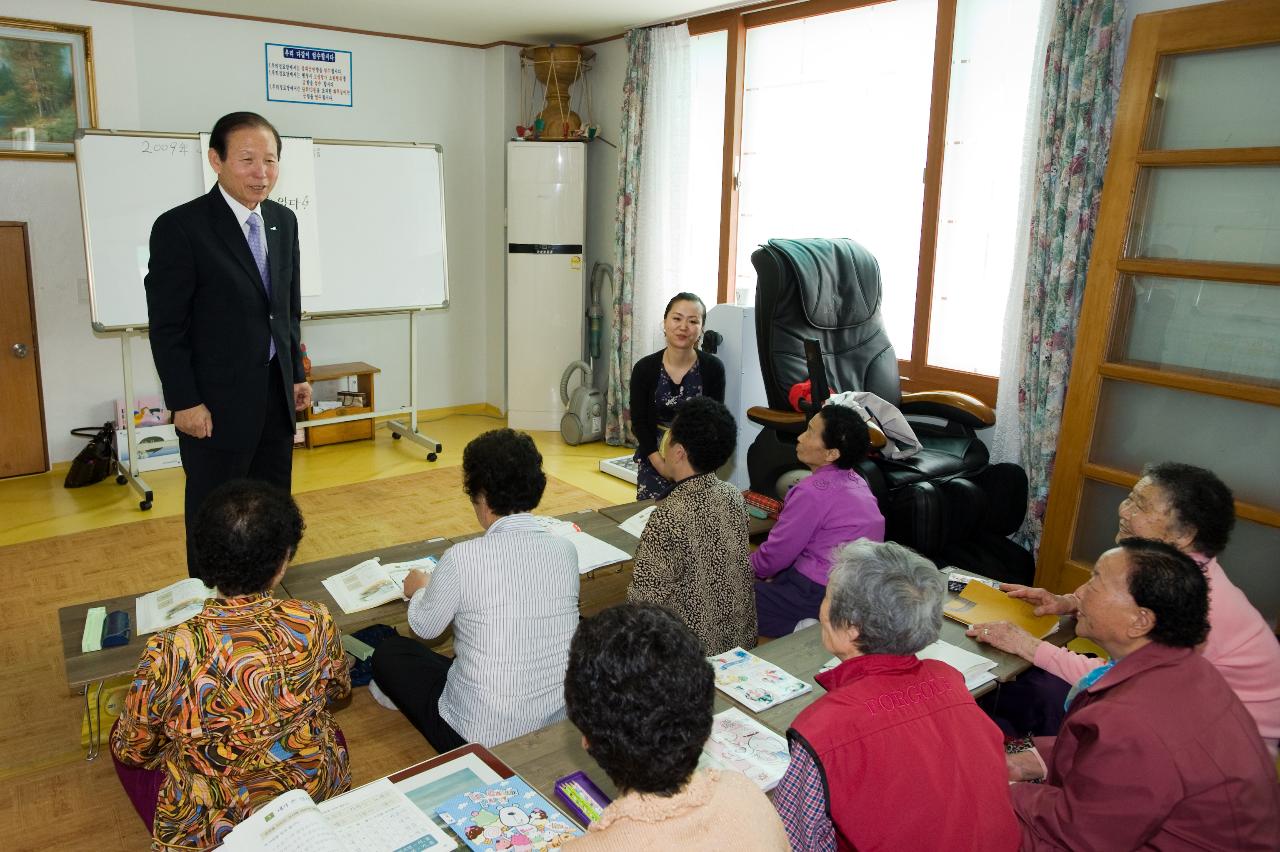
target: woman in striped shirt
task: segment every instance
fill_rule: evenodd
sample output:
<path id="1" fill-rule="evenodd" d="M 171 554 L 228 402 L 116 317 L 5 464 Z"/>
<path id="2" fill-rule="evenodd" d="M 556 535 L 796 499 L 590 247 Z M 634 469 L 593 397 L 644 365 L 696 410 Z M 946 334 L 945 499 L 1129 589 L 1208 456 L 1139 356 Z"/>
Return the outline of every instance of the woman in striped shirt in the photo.
<path id="1" fill-rule="evenodd" d="M 430 575 L 415 570 L 405 580 L 409 625 L 417 636 L 432 641 L 453 624 L 455 658 L 444 657 L 409 637 L 390 637 L 379 645 L 372 659 L 375 698 L 402 711 L 439 753 L 471 741 L 491 747 L 565 718 L 563 687 L 569 644 L 578 622 L 579 573 L 576 549 L 570 542 L 549 532 L 542 521 L 530 514 L 540 501 L 546 482 L 541 456 L 529 435 L 508 429 L 486 432 L 469 443 L 463 453 L 463 485 L 485 534 L 450 547 Z"/>

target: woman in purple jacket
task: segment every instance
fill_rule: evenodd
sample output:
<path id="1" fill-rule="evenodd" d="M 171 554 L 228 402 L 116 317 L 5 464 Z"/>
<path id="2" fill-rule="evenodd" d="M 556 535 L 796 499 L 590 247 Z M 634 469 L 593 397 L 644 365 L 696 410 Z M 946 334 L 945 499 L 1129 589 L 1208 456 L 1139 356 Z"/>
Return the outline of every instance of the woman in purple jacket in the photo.
<path id="1" fill-rule="evenodd" d="M 863 538 L 878 542 L 884 541 L 885 520 L 867 483 L 853 467 L 867 455 L 869 444 L 868 428 L 860 417 L 847 407 L 828 405 L 812 418 L 797 444 L 797 459 L 814 471 L 789 491 L 776 524 L 750 561 L 757 579 L 755 586 L 759 634 L 770 638 L 790 634 L 800 620 L 818 617 L 836 547 Z"/>

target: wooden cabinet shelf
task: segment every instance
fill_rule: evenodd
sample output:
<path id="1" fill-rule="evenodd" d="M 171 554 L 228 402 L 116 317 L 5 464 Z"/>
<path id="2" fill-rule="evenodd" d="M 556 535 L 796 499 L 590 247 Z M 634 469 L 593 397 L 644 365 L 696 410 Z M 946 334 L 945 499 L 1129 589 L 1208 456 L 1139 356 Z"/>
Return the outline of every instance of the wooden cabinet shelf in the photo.
<path id="1" fill-rule="evenodd" d="M 367 418 L 328 425 L 314 426 L 305 429 L 305 446 L 311 448 L 335 443 L 373 438 L 374 423 L 373 414 L 376 409 L 374 393 L 374 374 L 381 372 L 378 368 L 363 362 L 349 362 L 337 364 L 314 366 L 308 380 L 313 383 L 355 377 L 357 391 L 364 395 L 365 406 L 347 406 L 317 413 L 309 409 L 301 413 L 300 420 L 312 422 L 352 415 L 365 414 Z"/>

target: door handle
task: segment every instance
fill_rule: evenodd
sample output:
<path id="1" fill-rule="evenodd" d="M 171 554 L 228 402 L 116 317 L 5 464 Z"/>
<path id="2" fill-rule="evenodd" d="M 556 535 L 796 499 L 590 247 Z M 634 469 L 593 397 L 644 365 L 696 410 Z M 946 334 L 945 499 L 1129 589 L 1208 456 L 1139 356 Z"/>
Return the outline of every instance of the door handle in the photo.
<path id="1" fill-rule="evenodd" d="M 15 358 L 22 359 L 28 355 L 28 348 L 26 344 L 20 343 L 16 343 L 10 348 Z"/>

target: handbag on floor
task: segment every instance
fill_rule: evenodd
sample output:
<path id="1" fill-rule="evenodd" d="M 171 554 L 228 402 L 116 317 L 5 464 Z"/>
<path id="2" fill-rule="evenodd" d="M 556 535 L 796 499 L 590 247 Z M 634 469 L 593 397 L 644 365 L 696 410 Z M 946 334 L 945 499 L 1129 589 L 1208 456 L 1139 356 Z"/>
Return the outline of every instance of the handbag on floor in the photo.
<path id="1" fill-rule="evenodd" d="M 73 436 L 90 438 L 89 444 L 75 457 L 64 480 L 64 488 L 75 488 L 90 485 L 103 480 L 111 474 L 116 456 L 114 423 L 106 422 L 101 428 L 93 427 L 84 427 L 70 430 Z"/>

